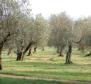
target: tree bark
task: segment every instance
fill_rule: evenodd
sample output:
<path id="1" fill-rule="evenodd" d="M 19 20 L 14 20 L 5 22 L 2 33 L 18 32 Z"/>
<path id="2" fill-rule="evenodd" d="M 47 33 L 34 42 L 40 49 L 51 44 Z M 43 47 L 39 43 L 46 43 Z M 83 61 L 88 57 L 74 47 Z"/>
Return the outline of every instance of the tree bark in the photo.
<path id="1" fill-rule="evenodd" d="M 63 48 L 61 48 L 59 54 L 59 56 L 63 57 Z"/>
<path id="2" fill-rule="evenodd" d="M 17 49 L 17 57 L 16 61 L 22 61 L 23 59 L 23 53 L 24 47 L 22 45 L 20 49 Z"/>
<path id="3" fill-rule="evenodd" d="M 0 44 L 0 70 L 2 70 L 2 55 L 1 57 L 3 47 L 5 42 L 9 39 L 6 38 L 10 37 L 10 32 L 9 32 L 2 42 Z"/>
<path id="4" fill-rule="evenodd" d="M 0 49 L 0 70 L 2 70 L 2 59 L 1 55 L 2 49 Z"/>
<path id="5" fill-rule="evenodd" d="M 32 53 L 32 48 L 30 48 L 28 52 L 28 55 L 26 56 L 30 56 Z"/>
<path id="6" fill-rule="evenodd" d="M 17 50 L 17 57 L 16 61 L 20 61 L 21 60 L 22 52 L 19 50 Z"/>
<path id="7" fill-rule="evenodd" d="M 37 50 L 37 47 L 38 46 L 34 47 L 34 52 L 33 52 L 34 54 Z"/>
<path id="8" fill-rule="evenodd" d="M 66 56 L 66 62 L 64 63 L 68 64 L 71 64 L 72 63 L 71 58 L 72 49 L 72 45 L 71 42 L 68 46 L 68 50 Z"/>
<path id="9" fill-rule="evenodd" d="M 24 49 L 26 50 L 22 50 L 21 59 L 23 61 L 25 53 L 27 52 L 32 45 L 36 43 L 37 42 L 29 42 L 28 46 Z"/>

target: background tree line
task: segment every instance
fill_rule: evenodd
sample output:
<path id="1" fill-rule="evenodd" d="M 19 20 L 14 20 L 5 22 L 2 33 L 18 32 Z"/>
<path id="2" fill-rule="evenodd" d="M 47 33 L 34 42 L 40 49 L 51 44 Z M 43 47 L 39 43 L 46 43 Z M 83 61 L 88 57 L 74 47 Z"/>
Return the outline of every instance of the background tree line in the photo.
<path id="1" fill-rule="evenodd" d="M 43 51 L 45 49 L 43 48 L 47 46 L 51 47 L 55 47 L 57 49 L 57 53 L 59 53 L 59 56 L 64 56 L 65 51 L 66 53 L 66 59 L 65 63 L 69 64 L 72 63 L 71 59 L 72 47 L 76 47 L 83 52 L 85 52 L 85 50 L 88 50 L 90 53 L 88 54 L 91 54 L 90 46 L 91 46 L 91 18 L 90 16 L 86 18 L 80 18 L 76 20 L 74 20 L 64 12 L 60 13 L 61 14 L 57 14 L 49 15 L 51 16 L 47 19 L 46 19 L 41 15 L 43 14 L 39 14 L 34 17 L 31 14 L 31 7 L 28 1 L 29 0 L 0 0 L 0 69 L 2 69 L 2 60 L 1 53 L 4 46 L 4 49 L 8 49 L 9 50 L 8 54 L 13 49 L 15 50 L 16 48 L 17 52 L 22 52 L 26 51 L 31 50 L 32 47 L 38 48 L 41 47 Z M 22 56 L 18 59 L 21 60 L 22 60 Z M 28 44 L 32 43 L 31 44 L 31 45 Z"/>

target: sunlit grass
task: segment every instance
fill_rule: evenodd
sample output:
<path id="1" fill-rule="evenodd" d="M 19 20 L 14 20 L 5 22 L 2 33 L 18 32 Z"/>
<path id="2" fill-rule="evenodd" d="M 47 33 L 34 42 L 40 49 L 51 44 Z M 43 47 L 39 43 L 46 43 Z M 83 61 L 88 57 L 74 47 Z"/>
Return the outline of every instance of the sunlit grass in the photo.
<path id="1" fill-rule="evenodd" d="M 19 75 L 26 76 L 30 76 L 44 78 L 42 77 L 47 78 L 62 79 L 79 80 L 91 80 L 91 57 L 84 57 L 84 53 L 83 55 L 79 50 L 78 52 L 75 48 L 72 54 L 72 58 L 73 64 L 69 65 L 63 63 L 65 63 L 65 56 L 63 57 L 58 57 L 57 53 L 56 55 L 56 50 L 52 48 L 46 48 L 45 51 L 41 51 L 39 48 L 38 52 L 37 52 L 31 56 L 26 56 L 24 60 L 24 61 L 20 62 L 22 61 L 18 62 L 16 61 L 16 57 L 14 53 L 13 52 L 12 57 L 6 55 L 6 52 L 3 52 L 3 69 L 0 73 L 9 74 Z"/>

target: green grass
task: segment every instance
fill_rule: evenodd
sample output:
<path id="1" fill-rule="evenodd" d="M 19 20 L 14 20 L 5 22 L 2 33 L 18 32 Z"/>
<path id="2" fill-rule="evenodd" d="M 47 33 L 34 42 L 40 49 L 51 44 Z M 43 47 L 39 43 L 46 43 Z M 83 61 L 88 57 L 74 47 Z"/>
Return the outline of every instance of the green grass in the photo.
<path id="1" fill-rule="evenodd" d="M 10 78 L 0 78 L 0 84 L 63 84 L 63 83 L 55 81 L 51 81 L 41 80 L 34 80 L 26 79 L 22 79 Z"/>
<path id="2" fill-rule="evenodd" d="M 58 57 L 57 53 L 56 55 L 56 50 L 53 48 L 46 48 L 45 51 L 37 50 L 39 51 L 31 56 L 26 56 L 24 60 L 25 61 L 19 62 L 17 62 L 15 58 L 15 54 L 12 53 L 13 56 L 11 57 L 6 55 L 7 52 L 4 51 L 3 54 L 3 69 L 4 70 L 0 71 L 1 75 L 2 73 L 5 74 L 11 74 L 21 76 L 25 76 L 36 77 L 45 78 L 61 80 L 61 79 L 70 80 L 76 80 L 85 81 L 89 80 L 90 82 L 91 78 L 91 57 L 84 57 L 84 53 L 83 55 L 80 51 L 78 51 L 75 49 L 73 50 L 72 57 L 73 64 L 70 65 L 64 64 L 65 60 L 65 56 L 63 57 Z M 46 82 L 45 84 L 47 84 Z"/>

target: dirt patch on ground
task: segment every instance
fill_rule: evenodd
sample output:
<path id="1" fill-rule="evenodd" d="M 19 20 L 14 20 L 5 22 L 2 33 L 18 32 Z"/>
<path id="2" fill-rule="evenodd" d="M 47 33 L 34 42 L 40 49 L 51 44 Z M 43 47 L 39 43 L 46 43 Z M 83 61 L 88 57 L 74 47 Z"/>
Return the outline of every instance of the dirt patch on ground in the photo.
<path id="1" fill-rule="evenodd" d="M 36 58 L 32 57 L 29 59 L 34 60 L 49 60 L 51 58 L 47 57 L 43 57 L 39 58 L 38 57 Z"/>

